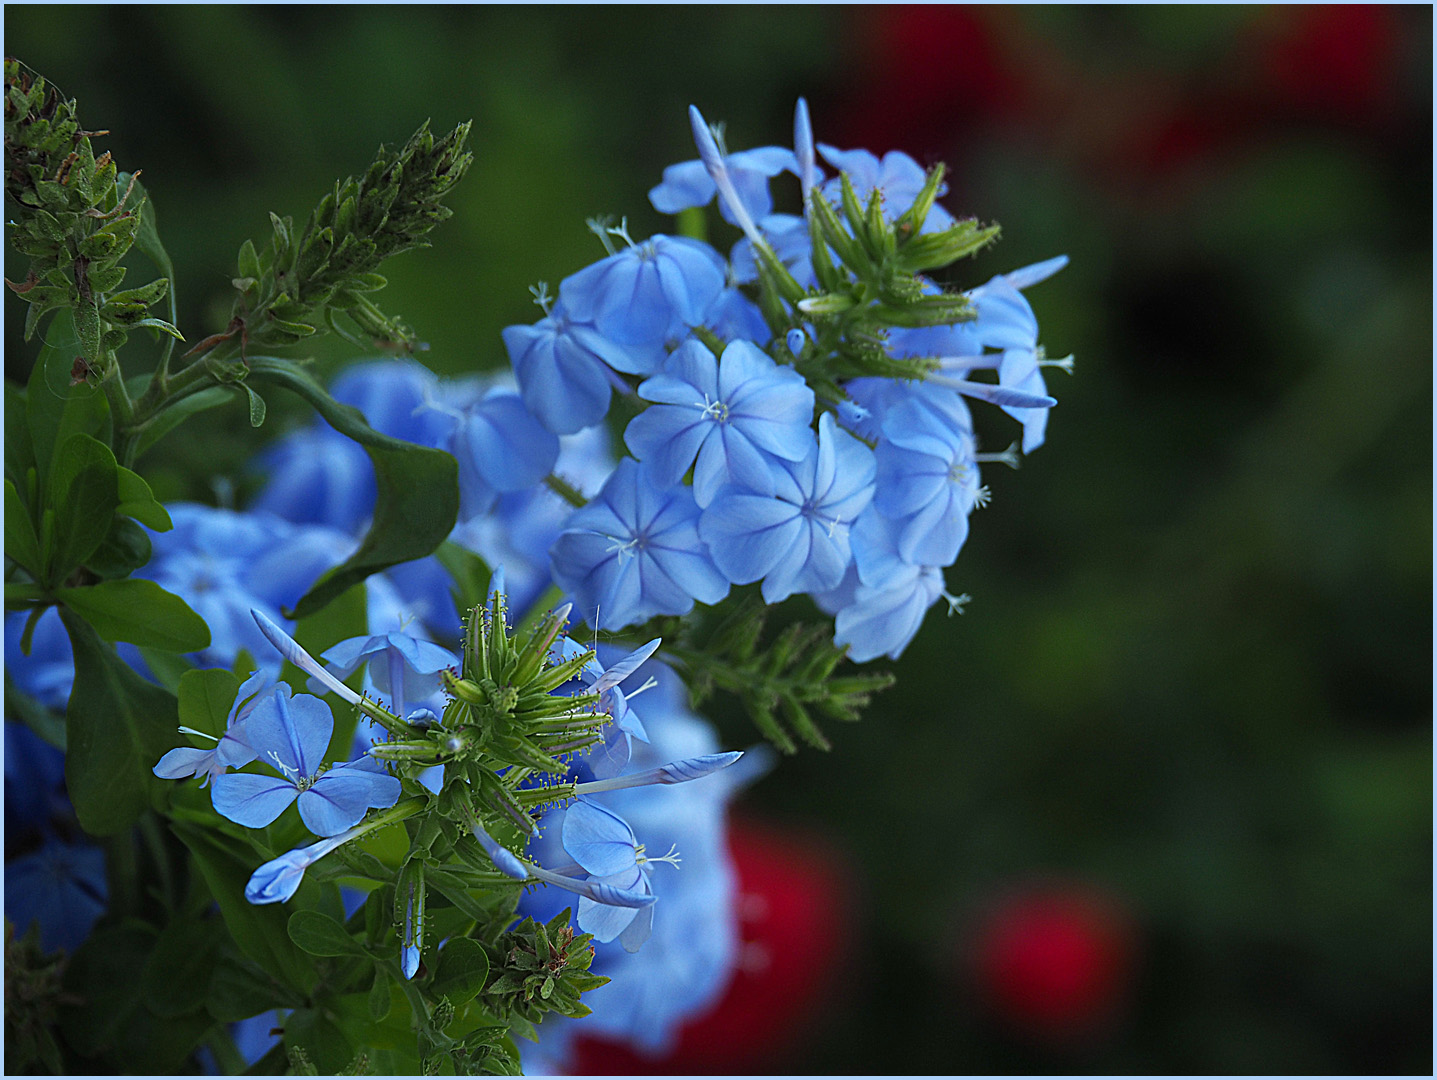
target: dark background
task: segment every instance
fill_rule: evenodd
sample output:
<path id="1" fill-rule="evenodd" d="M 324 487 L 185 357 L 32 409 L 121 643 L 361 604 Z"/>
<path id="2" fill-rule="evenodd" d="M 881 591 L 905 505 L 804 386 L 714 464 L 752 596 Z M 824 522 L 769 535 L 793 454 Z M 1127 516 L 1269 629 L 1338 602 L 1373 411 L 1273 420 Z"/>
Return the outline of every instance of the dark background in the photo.
<path id="1" fill-rule="evenodd" d="M 775 8 L 7 7 L 5 49 L 59 84 L 123 169 L 143 169 L 177 273 L 182 327 L 192 341 L 225 325 L 238 245 L 267 232 L 267 209 L 302 217 L 337 176 L 362 170 L 379 141 L 400 142 L 427 116 L 439 130 L 473 117 L 476 162 L 432 248 L 390 263 L 383 306 L 421 331 L 432 367 L 449 374 L 502 365 L 501 327 L 535 318 L 525 286 L 558 281 L 600 255 L 583 217 L 627 213 L 635 236 L 668 227 L 644 197 L 666 164 L 691 157 L 685 106 L 727 121 L 731 148 L 788 142 L 794 98 L 807 95 L 820 141 L 950 164 L 949 209 L 1003 223 L 1004 240 L 954 279 L 963 286 L 1059 252 L 1072 266 L 1030 293 L 1051 355 L 1077 354 L 1076 375 L 1049 377 L 1058 399 L 1046 445 L 1015 473 L 984 472 L 995 495 L 947 579 L 976 598 L 962 618 L 933 614 L 896 669 L 900 680 L 856 726 L 831 729 L 833 753 L 803 752 L 749 792 L 740 811 L 799 843 L 831 874 L 833 986 L 793 991 L 792 1016 L 760 1067 L 801 1072 L 1431 1072 L 1432 458 L 1431 8 Z M 261 434 L 248 433 L 238 413 L 165 444 L 188 457 L 142 462 L 162 498 L 219 498 L 206 478 L 215 464 L 238 475 L 258 444 L 301 416 L 277 401 Z M 1061 915 L 1063 949 L 1022 950 L 1043 932 L 1022 920 L 1036 894 Z M 23 375 L 35 348 L 19 343 L 15 302 L 7 305 L 7 374 Z M 750 740 L 743 722 L 714 709 L 730 744 Z M 1017 432 L 995 413 L 985 430 L 996 447 Z"/>

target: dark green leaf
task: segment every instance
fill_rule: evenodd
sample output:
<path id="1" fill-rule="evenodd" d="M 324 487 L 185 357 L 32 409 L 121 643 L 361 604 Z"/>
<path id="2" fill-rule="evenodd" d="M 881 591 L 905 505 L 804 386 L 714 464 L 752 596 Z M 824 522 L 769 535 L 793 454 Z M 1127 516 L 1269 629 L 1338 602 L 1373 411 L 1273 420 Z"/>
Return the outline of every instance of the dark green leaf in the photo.
<path id="1" fill-rule="evenodd" d="M 293 1003 L 292 994 L 261 970 L 241 961 L 227 959 L 215 964 L 204 1001 L 206 1009 L 214 1019 L 224 1022 L 233 1022 L 249 1018 L 267 1010 Z"/>
<path id="2" fill-rule="evenodd" d="M 4 386 L 5 404 L 4 443 L 5 451 L 5 475 L 15 483 L 18 490 L 23 490 L 26 471 L 34 465 L 34 453 L 30 438 L 25 395 L 19 388 L 7 381 Z"/>
<path id="3" fill-rule="evenodd" d="M 146 579 L 119 579 L 84 587 L 57 590 L 56 595 L 65 605 L 83 616 L 107 641 L 123 641 L 180 653 L 199 651 L 208 647 L 211 640 L 208 625 L 181 598 Z"/>
<path id="4" fill-rule="evenodd" d="M 376 963 L 374 980 L 368 998 L 370 1016 L 375 1022 L 382 1021 L 390 1012 L 392 1005 L 389 979 L 383 967 Z"/>
<path id="5" fill-rule="evenodd" d="M 151 674 L 158 683 L 173 694 L 178 694 L 181 679 L 185 673 L 192 669 L 192 665 L 181 655 L 170 651 L 141 647 L 139 651 Z"/>
<path id="6" fill-rule="evenodd" d="M 45 341 L 31 375 L 26 394 L 27 419 L 41 491 L 46 491 L 55 450 L 77 432 L 91 435 L 106 443 L 109 438 L 109 410 L 103 391 L 88 385 L 70 386 L 71 368 L 79 350 L 70 313 L 68 309 L 58 312 L 46 333 Z"/>
<path id="7" fill-rule="evenodd" d="M 284 1023 L 284 1046 L 302 1049 L 320 1075 L 336 1075 L 352 1061 L 356 1050 L 342 1032 L 329 1020 L 314 1009 L 296 1009 Z"/>
<path id="8" fill-rule="evenodd" d="M 102 579 L 123 578 L 148 563 L 152 554 L 152 545 L 148 534 L 133 519 L 117 514 L 113 517 L 110 530 L 99 546 L 86 560 L 85 566 Z"/>
<path id="9" fill-rule="evenodd" d="M 436 551 L 436 556 L 455 582 L 452 591 L 458 612 L 465 613 L 486 603 L 491 572 L 482 558 L 473 552 L 447 539 Z"/>
<path id="10" fill-rule="evenodd" d="M 326 575 L 295 605 L 294 615 L 300 618 L 323 607 L 351 585 L 390 566 L 430 555 L 451 532 L 458 513 L 457 462 L 447 453 L 384 436 L 370 428 L 360 411 L 336 401 L 309 375 L 292 362 L 266 357 L 251 357 L 251 378 L 273 383 L 295 392 L 309 402 L 335 429 L 365 446 L 375 470 L 378 496 L 372 524 L 358 552 Z"/>
<path id="11" fill-rule="evenodd" d="M 141 430 L 137 443 L 137 455 L 146 451 L 168 432 L 188 418 L 201 412 L 225 404 L 233 399 L 228 387 L 222 386 L 210 386 L 184 398 L 158 415 Z"/>
<path id="12" fill-rule="evenodd" d="M 217 737 L 225 734 L 229 713 L 239 689 L 239 681 L 229 670 L 216 669 L 191 669 L 182 675 L 179 682 L 178 705 L 179 721 L 183 725 Z"/>
<path id="13" fill-rule="evenodd" d="M 62 607 L 60 613 L 73 647 L 76 675 L 66 714 L 67 750 L 65 773 L 67 789 L 82 827 L 94 836 L 110 835 L 126 830 L 148 804 L 148 789 L 158 782 L 150 771 L 162 755 L 174 746 L 178 717 L 176 700 L 172 694 L 144 680 L 125 664 L 80 615 Z"/>
<path id="14" fill-rule="evenodd" d="M 292 913 L 286 926 L 289 938 L 304 951 L 312 955 L 322 956 L 362 955 L 366 952 L 364 946 L 347 932 L 342 925 L 329 916 L 317 911 L 303 910 Z"/>
<path id="15" fill-rule="evenodd" d="M 139 989 L 146 1006 L 161 1018 L 180 1017 L 202 1008 L 205 999 L 195 991 L 197 987 L 208 985 L 215 962 L 218 925 L 212 921 L 176 921 L 168 924 L 161 932 L 140 979 Z"/>
<path id="16" fill-rule="evenodd" d="M 39 540 L 24 501 L 12 482 L 8 478 L 5 482 L 5 554 L 38 578 L 41 573 L 41 556 Z"/>
<path id="17" fill-rule="evenodd" d="M 281 905 L 253 905 L 244 896 L 244 886 L 262 860 L 243 846 L 210 829 L 177 820 L 170 826 L 186 845 L 218 904 L 227 928 L 242 952 L 287 987 L 303 995 L 309 992 L 318 978 L 311 960 L 291 943 L 286 931 L 287 914 Z"/>
<path id="18" fill-rule="evenodd" d="M 144 479 L 130 469 L 118 466 L 119 512 L 133 518 L 157 532 L 169 531 L 173 526 L 167 510 L 154 496 L 152 490 Z"/>
<path id="19" fill-rule="evenodd" d="M 457 1006 L 475 997 L 483 987 L 489 968 L 488 958 L 482 946 L 472 939 L 462 937 L 451 939 L 440 952 L 437 969 L 431 991 L 432 996 L 444 996 Z"/>
<path id="20" fill-rule="evenodd" d="M 77 433 L 68 438 L 57 450 L 47 490 L 48 506 L 54 510 L 54 524 L 46 559 L 46 581 L 57 584 L 92 554 L 109 533 L 113 515 L 119 503 L 117 465 L 113 454 L 107 446 L 87 434 Z"/>
<path id="21" fill-rule="evenodd" d="M 74 1003 L 60 1010 L 60 1027 L 68 1043 L 83 1056 L 92 1057 L 113 1043 L 139 1007 L 139 998 L 135 991 L 135 978 L 143 969 L 155 942 L 156 932 L 146 924 L 132 922 L 119 926 L 99 930 L 77 950 L 66 969 L 65 984 Z"/>

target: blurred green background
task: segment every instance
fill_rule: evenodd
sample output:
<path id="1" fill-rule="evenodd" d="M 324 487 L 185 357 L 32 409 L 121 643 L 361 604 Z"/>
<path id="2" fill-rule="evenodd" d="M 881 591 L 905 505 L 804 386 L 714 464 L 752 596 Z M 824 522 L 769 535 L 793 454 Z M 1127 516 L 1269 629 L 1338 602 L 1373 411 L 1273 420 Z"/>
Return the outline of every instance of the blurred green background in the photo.
<path id="1" fill-rule="evenodd" d="M 266 233 L 268 209 L 302 217 L 337 176 L 362 170 L 378 142 L 400 142 L 427 116 L 437 129 L 473 117 L 476 162 L 432 248 L 390 263 L 384 310 L 404 316 L 432 346 L 424 361 L 445 374 L 503 365 L 500 328 L 536 318 L 525 286 L 558 281 L 601 254 L 583 218 L 627 213 L 635 236 L 667 227 L 644 197 L 665 165 L 692 156 L 684 107 L 727 121 L 731 148 L 788 142 L 794 98 L 807 95 L 820 141 L 950 164 L 949 209 L 1003 223 L 1004 240 L 954 279 L 961 286 L 1057 253 L 1072 266 L 1030 293 L 1050 355 L 1077 354 L 1076 374 L 1049 378 L 1058 399 L 1046 445 L 1015 473 L 984 473 L 995 495 L 947 579 L 975 599 L 961 619 L 935 612 L 896 668 L 900 680 L 857 725 L 830 731 L 835 750 L 788 759 L 743 800 L 750 818 L 828 836 L 847 914 L 839 982 L 764 1064 L 770 1071 L 882 1073 L 1138 1072 L 1430 1073 L 1432 1065 L 1432 9 L 1423 7 L 682 8 L 165 7 L 9 6 L 5 47 L 72 95 L 123 169 L 143 169 L 177 273 L 182 327 L 192 340 L 225 325 L 238 245 Z M 1076 992 L 1076 1022 L 1061 1024 L 975 963 L 995 913 L 1038 888 L 1055 897 L 1102 896 L 1118 958 Z M 248 432 L 239 410 L 167 444 L 195 464 L 143 463 L 163 497 L 218 498 L 198 462 L 239 473 L 256 446 L 302 416 L 277 401 L 261 434 Z M 7 374 L 22 375 L 31 360 L 7 304 Z M 991 409 L 978 422 L 993 450 L 1017 434 Z M 714 709 L 730 744 L 750 740 L 744 721 Z"/>

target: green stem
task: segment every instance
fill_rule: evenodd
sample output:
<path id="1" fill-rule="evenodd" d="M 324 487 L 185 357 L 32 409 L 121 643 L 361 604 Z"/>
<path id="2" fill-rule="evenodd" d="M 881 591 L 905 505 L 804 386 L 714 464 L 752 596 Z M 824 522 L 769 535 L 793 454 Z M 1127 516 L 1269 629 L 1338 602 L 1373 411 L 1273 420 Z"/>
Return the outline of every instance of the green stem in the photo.
<path id="1" fill-rule="evenodd" d="M 579 508 L 587 505 L 588 501 L 581 492 L 557 474 L 551 473 L 545 479 L 545 484 L 553 491 L 574 507 Z"/>
<path id="2" fill-rule="evenodd" d="M 102 381 L 101 385 L 108 398 L 116 429 L 122 431 L 134 423 L 135 408 L 120 371 L 119 362 L 111 352 L 109 359 L 108 372 Z"/>

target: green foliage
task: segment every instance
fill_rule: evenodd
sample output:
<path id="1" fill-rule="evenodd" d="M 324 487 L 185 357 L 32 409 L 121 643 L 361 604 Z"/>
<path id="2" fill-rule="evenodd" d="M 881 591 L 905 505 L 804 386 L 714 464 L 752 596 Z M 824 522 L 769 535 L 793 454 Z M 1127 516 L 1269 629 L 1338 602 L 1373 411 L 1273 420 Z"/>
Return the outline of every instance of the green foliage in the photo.
<path id="1" fill-rule="evenodd" d="M 686 667 L 696 708 L 717 689 L 736 697 L 760 732 L 778 749 L 789 754 L 797 752 L 795 738 L 812 747 L 827 750 L 831 746 L 816 722 L 815 714 L 834 721 L 856 721 L 875 693 L 892 685 L 895 677 L 883 671 L 833 677 L 847 650 L 833 645 L 831 624 L 794 622 L 764 643 L 764 630 L 771 609 L 752 593 L 711 626 L 686 632 L 665 649 Z"/>

